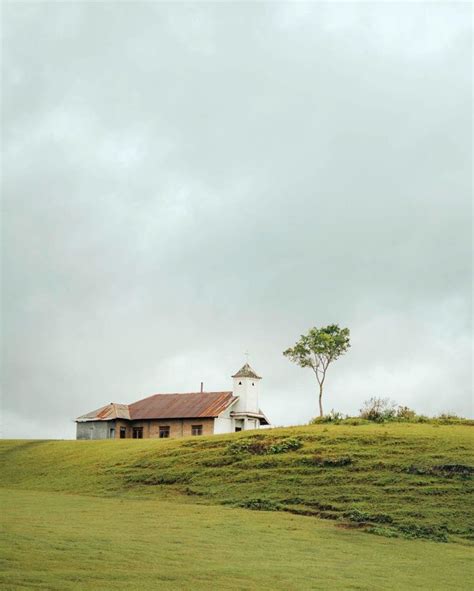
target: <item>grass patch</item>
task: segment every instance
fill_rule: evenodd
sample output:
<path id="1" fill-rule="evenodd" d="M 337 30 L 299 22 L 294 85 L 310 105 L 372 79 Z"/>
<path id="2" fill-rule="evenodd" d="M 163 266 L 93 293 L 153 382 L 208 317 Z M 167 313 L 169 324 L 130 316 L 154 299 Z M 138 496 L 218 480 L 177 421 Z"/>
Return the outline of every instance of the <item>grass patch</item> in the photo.
<path id="1" fill-rule="evenodd" d="M 0 589 L 7 591 L 42 589 L 49 591 L 121 591 L 125 589 L 148 591 L 164 588 L 188 591 L 215 589 L 222 591 L 259 591 L 266 588 L 275 591 L 325 591 L 329 590 L 390 591 L 422 590 L 441 591 L 468 591 L 474 573 L 471 548 L 458 544 L 444 544 L 400 538 L 397 531 L 393 539 L 366 534 L 353 529 L 334 528 L 330 522 L 291 515 L 283 512 L 251 511 L 220 506 L 195 505 L 182 496 L 182 502 L 149 498 L 104 498 L 65 493 L 3 489 L 0 493 L 2 510 L 2 568 L 0 574 Z"/>

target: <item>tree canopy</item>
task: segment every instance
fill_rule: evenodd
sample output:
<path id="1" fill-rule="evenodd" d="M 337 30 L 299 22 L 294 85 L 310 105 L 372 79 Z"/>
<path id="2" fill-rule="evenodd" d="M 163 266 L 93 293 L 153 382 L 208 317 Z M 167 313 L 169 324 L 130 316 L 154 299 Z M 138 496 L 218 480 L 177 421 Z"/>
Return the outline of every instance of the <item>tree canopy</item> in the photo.
<path id="1" fill-rule="evenodd" d="M 302 335 L 295 345 L 285 350 L 282 354 L 301 367 L 310 367 L 314 372 L 319 385 L 319 402 L 320 416 L 323 416 L 322 399 L 323 387 L 328 366 L 346 352 L 350 346 L 350 332 L 348 328 L 340 328 L 338 324 L 333 324 L 320 328 L 312 327 L 307 334 Z"/>

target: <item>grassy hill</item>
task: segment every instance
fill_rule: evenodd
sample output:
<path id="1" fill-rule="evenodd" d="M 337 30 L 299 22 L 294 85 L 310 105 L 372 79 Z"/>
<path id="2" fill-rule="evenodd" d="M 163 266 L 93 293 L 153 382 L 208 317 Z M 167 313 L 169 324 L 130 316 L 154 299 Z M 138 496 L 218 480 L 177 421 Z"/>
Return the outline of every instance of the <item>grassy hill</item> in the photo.
<path id="1" fill-rule="evenodd" d="M 181 440 L 75 441 L 14 441 L 1 443 L 0 452 L 4 465 L 0 480 L 2 486 L 102 495 L 139 495 L 181 493 L 215 503 L 254 509 L 282 511 L 331 519 L 381 535 L 429 538 L 441 541 L 465 541 L 473 537 L 472 516 L 473 499 L 472 474 L 473 429 L 469 426 L 449 426 L 392 423 L 384 425 L 323 425 Z"/>
<path id="2" fill-rule="evenodd" d="M 5 510 L 2 589 L 101 590 L 128 588 L 150 590 L 162 585 L 177 589 L 281 590 L 296 589 L 469 589 L 467 569 L 472 568 L 472 455 L 474 430 L 468 425 L 393 424 L 320 425 L 181 440 L 69 441 L 4 441 L 0 443 L 2 504 Z"/>

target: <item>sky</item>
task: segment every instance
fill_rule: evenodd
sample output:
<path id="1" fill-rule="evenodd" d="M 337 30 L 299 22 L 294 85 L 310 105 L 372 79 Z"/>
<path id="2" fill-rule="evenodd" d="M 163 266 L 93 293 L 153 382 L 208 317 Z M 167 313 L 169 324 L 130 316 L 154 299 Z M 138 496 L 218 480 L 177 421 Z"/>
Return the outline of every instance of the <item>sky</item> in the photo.
<path id="1" fill-rule="evenodd" d="M 472 6 L 468 3 L 230 3 L 10 2 L 3 5 L 2 370 L 2 434 L 10 438 L 74 438 L 76 417 L 110 402 L 129 403 L 154 393 L 198 391 L 202 380 L 206 391 L 232 389 L 231 375 L 247 360 L 263 378 L 260 406 L 275 426 L 301 424 L 317 415 L 316 381 L 311 371 L 294 365 L 281 353 L 311 327 L 336 323 L 351 330 L 351 350 L 328 369 L 323 406 L 354 416 L 370 396 L 386 397 L 430 416 L 446 411 L 472 417 L 472 249 L 471 168 Z"/>

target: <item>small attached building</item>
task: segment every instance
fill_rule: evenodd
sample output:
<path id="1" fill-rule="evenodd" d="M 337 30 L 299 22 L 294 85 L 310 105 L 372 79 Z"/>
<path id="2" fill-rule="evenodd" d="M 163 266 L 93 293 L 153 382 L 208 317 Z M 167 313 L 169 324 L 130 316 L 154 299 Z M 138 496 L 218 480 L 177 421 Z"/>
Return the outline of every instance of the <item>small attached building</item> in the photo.
<path id="1" fill-rule="evenodd" d="M 260 409 L 258 403 L 261 377 L 246 363 L 233 377 L 233 391 L 156 394 L 128 405 L 112 403 L 77 418 L 77 439 L 174 438 L 227 433 L 250 429 L 256 429 L 263 425 L 268 425 L 269 421 Z"/>

